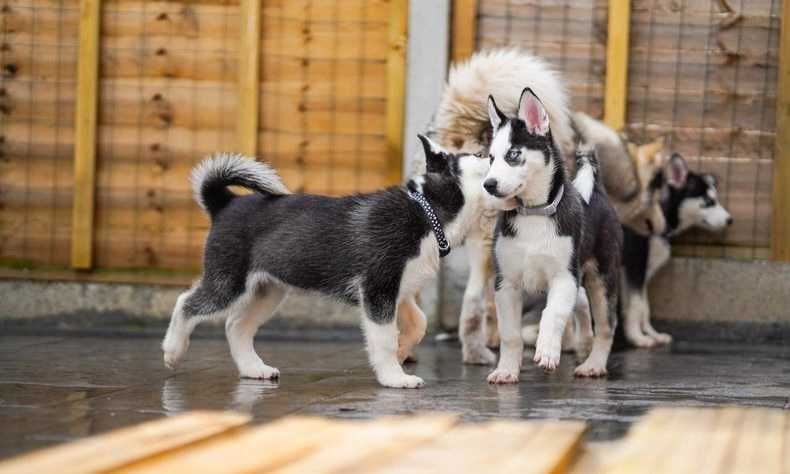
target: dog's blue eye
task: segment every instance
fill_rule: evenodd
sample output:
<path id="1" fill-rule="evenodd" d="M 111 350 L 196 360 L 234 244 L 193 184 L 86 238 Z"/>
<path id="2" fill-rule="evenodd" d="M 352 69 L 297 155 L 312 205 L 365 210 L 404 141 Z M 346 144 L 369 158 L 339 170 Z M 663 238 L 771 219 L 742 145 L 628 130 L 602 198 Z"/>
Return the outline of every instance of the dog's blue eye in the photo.
<path id="1" fill-rule="evenodd" d="M 703 200 L 703 206 L 704 208 L 713 207 L 715 204 L 715 200 L 709 197 L 704 197 Z"/>
<path id="2" fill-rule="evenodd" d="M 508 154 L 508 158 L 512 159 L 516 159 L 521 155 L 521 151 L 517 149 L 511 149 Z"/>

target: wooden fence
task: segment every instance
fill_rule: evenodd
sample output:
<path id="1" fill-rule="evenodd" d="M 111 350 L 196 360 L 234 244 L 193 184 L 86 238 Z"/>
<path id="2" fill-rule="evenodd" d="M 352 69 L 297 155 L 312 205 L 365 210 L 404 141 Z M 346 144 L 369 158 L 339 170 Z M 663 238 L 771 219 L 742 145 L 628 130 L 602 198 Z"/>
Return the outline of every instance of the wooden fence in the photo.
<path id="1" fill-rule="evenodd" d="M 716 173 L 723 203 L 731 210 L 736 223 L 721 237 L 700 232 L 687 235 L 680 253 L 693 255 L 790 260 L 790 108 L 790 23 L 789 0 L 736 1 L 732 0 L 585 0 L 581 1 L 455 0 L 453 58 L 459 61 L 476 49 L 506 45 L 520 45 L 546 58 L 563 72 L 572 95 L 573 107 L 603 118 L 616 129 L 624 127 L 635 140 L 647 140 L 664 134 L 673 148 L 688 158 L 693 169 Z"/>
<path id="2" fill-rule="evenodd" d="M 36 270 L 22 274 L 97 279 L 111 271 L 170 272 L 195 272 L 208 222 L 192 201 L 187 178 L 190 168 L 208 152 L 235 150 L 256 155 L 274 164 L 295 190 L 334 194 L 374 189 L 400 180 L 404 106 L 407 0 L 201 0 L 197 1 L 95 0 L 8 0 L 0 9 L 0 275 L 20 276 L 20 269 Z M 737 221 L 723 237 L 691 234 L 681 252 L 696 255 L 790 260 L 790 106 L 790 32 L 790 0 L 634 0 L 544 0 L 453 0 L 453 59 L 460 60 L 480 48 L 517 43 L 550 60 L 564 73 L 575 107 L 624 127 L 640 141 L 664 133 L 696 169 L 716 172 L 720 179 L 721 195 Z M 88 275 L 67 269 L 94 269 Z"/>
<path id="3" fill-rule="evenodd" d="M 245 0 L 155 1 L 133 0 L 20 0 L 3 2 L 0 57 L 3 67 L 0 91 L 0 264 L 6 268 L 35 268 L 41 274 L 64 268 L 116 270 L 196 270 L 208 222 L 192 201 L 187 177 L 190 169 L 205 155 L 217 151 L 239 151 L 261 157 L 275 166 L 293 190 L 337 194 L 375 189 L 400 180 L 403 116 L 407 0 Z"/>

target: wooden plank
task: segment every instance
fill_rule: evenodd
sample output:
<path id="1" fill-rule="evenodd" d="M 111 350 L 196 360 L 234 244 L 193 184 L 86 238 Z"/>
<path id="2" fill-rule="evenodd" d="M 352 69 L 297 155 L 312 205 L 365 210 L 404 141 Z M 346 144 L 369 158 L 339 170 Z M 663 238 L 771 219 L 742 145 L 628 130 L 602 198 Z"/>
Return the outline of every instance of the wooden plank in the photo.
<path id="1" fill-rule="evenodd" d="M 630 0 L 609 0 L 608 28 L 605 91 L 604 112 L 604 122 L 616 130 L 620 130 L 624 126 L 626 117 L 628 60 L 629 48 Z"/>
<path id="2" fill-rule="evenodd" d="M 257 142 L 259 119 L 260 71 L 261 41 L 260 37 L 261 29 L 261 0 L 241 0 L 240 7 L 240 20 L 239 77 L 238 100 L 237 150 L 242 153 L 254 157 L 257 153 Z"/>
<path id="3" fill-rule="evenodd" d="M 608 460 L 605 472 L 614 473 L 631 473 L 640 472 L 663 473 L 691 472 L 698 473 L 739 472 L 780 472 L 783 459 L 783 441 L 789 435 L 786 414 L 784 410 L 759 408 L 728 407 L 721 409 L 708 409 L 690 408 L 653 410 L 635 425 L 617 449 L 617 455 Z"/>
<path id="4" fill-rule="evenodd" d="M 408 39 L 407 29 L 408 19 L 408 0 L 391 0 L 390 7 L 387 64 L 387 89 L 386 134 L 388 145 L 388 178 L 391 184 L 400 183 L 402 174 L 404 131 L 406 72 L 406 50 Z"/>
<path id="5" fill-rule="evenodd" d="M 779 64 L 777 74 L 776 126 L 775 143 L 776 151 L 774 161 L 772 237 L 771 236 L 772 255 L 775 260 L 784 261 L 790 261 L 790 189 L 790 133 L 790 0 L 782 0 L 781 23 L 779 47 Z"/>
<path id="6" fill-rule="evenodd" d="M 99 35 L 100 0 L 80 0 L 79 52 L 77 82 L 77 99 L 75 119 L 74 179 L 73 213 L 71 255 L 71 266 L 78 269 L 89 269 L 92 265 L 92 257 L 96 161 L 96 138 L 98 85 Z"/>
<path id="7" fill-rule="evenodd" d="M 228 432 L 249 422 L 250 416 L 232 413 L 202 412 L 193 412 L 177 417 L 165 418 L 56 447 L 20 456 L 0 464 L 0 474 L 17 474 L 26 473 L 37 474 L 53 472 L 66 473 L 104 472 L 120 468 L 136 461 L 178 449 Z"/>
<path id="8" fill-rule="evenodd" d="M 543 422 L 537 424 L 537 433 L 526 443 L 514 451 L 509 459 L 503 460 L 495 470 L 504 473 L 558 473 L 567 471 L 578 454 L 586 428 L 586 424 L 582 422 Z"/>
<path id="9" fill-rule="evenodd" d="M 452 62 L 457 63 L 470 57 L 475 50 L 476 46 L 477 24 L 477 0 L 454 0 L 452 4 L 452 23 L 451 56 Z"/>
<path id="10" fill-rule="evenodd" d="M 433 441 L 405 454 L 392 463 L 364 472 L 387 473 L 410 472 L 415 473 L 472 472 L 505 473 L 539 473 L 564 472 L 578 449 L 585 429 L 585 423 L 569 422 L 526 422 L 498 421 L 483 424 L 462 426 L 451 430 Z M 497 439 L 491 444 L 490 439 Z"/>
<path id="11" fill-rule="evenodd" d="M 294 473 L 309 473 L 313 474 L 330 473 L 368 472 L 373 469 L 390 463 L 416 447 L 432 441 L 445 433 L 456 424 L 457 418 L 450 415 L 427 415 L 404 418 L 383 418 L 373 421 L 356 424 L 352 429 L 343 435 L 334 437 L 315 452 L 283 467 L 271 471 L 279 474 Z"/>
<path id="12" fill-rule="evenodd" d="M 210 443 L 204 443 L 187 451 L 171 452 L 130 465 L 117 472 L 126 474 L 161 473 L 170 473 L 211 474 L 219 472 L 266 472 L 282 467 L 303 457 L 308 456 L 323 444 L 334 444 L 334 438 L 356 428 L 349 423 L 333 422 L 316 418 L 290 417 L 260 427 L 230 434 Z"/>

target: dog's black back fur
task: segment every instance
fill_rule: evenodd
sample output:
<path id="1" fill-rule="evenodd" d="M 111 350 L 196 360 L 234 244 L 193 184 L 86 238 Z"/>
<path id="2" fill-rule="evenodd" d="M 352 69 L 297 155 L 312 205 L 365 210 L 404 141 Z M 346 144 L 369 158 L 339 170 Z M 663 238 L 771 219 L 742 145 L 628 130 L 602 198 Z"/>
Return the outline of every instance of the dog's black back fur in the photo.
<path id="1" fill-rule="evenodd" d="M 292 194 L 280 195 L 260 194 L 227 197 L 225 186 L 237 183 L 226 181 L 205 187 L 208 193 L 223 193 L 216 200 L 209 196 L 203 201 L 215 203 L 225 201 L 225 206 L 219 209 L 213 206 L 212 225 L 206 243 L 204 257 L 204 273 L 198 288 L 185 302 L 184 311 L 187 316 L 204 315 L 224 309 L 245 291 L 249 274 L 261 273 L 296 288 L 321 292 L 352 304 L 363 303 L 373 319 L 380 322 L 390 321 L 393 317 L 402 275 L 407 261 L 418 255 L 421 241 L 432 231 L 420 205 L 409 197 L 405 187 L 392 187 L 379 192 L 336 198 L 323 196 Z M 445 226 L 456 217 L 464 204 L 464 197 L 459 185 L 459 167 L 452 163 L 453 157 L 447 157 L 447 169 L 423 175 L 419 186 L 414 179 L 406 186 L 416 189 L 418 185 Z M 365 301 L 359 301 L 360 289 Z"/>

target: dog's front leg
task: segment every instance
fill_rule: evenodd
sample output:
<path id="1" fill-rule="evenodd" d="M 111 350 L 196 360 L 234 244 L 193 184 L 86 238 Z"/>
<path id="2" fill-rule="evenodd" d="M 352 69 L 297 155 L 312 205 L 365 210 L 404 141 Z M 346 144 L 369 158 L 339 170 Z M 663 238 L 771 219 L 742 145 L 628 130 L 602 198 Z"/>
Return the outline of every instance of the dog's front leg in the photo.
<path id="1" fill-rule="evenodd" d="M 398 360 L 398 346 L 399 334 L 397 325 L 395 300 L 379 293 L 373 297 L 367 294 L 362 297 L 363 304 L 362 325 L 367 345 L 369 359 L 378 381 L 383 386 L 395 388 L 417 388 L 424 386 L 424 381 L 417 376 L 405 374 Z"/>
<path id="2" fill-rule="evenodd" d="M 519 375 L 523 356 L 523 341 L 521 335 L 521 315 L 523 298 L 521 289 L 515 287 L 507 281 L 503 281 L 500 288 L 496 290 L 495 296 L 497 317 L 500 335 L 500 358 L 496 369 L 488 377 L 488 382 L 497 384 L 518 383 Z"/>
<path id="3" fill-rule="evenodd" d="M 647 290 L 647 285 L 645 285 L 641 292 L 633 296 L 634 299 L 639 299 L 639 305 L 641 308 L 641 317 L 640 326 L 645 335 L 653 339 L 658 344 L 668 344 L 672 342 L 672 336 L 666 333 L 661 333 L 652 327 L 650 320 L 651 315 Z"/>
<path id="4" fill-rule="evenodd" d="M 643 322 L 645 318 L 649 318 L 646 300 L 641 295 L 642 291 L 632 287 L 625 281 L 621 284 L 624 312 L 623 316 L 624 322 L 624 332 L 627 340 L 633 345 L 637 347 L 648 348 L 655 346 L 657 341 L 645 333 L 643 329 Z"/>
<path id="5" fill-rule="evenodd" d="M 496 355 L 486 347 L 486 327 L 487 313 L 486 288 L 491 272 L 491 246 L 481 239 L 471 239 L 466 243 L 469 254 L 470 274 L 464 294 L 459 327 L 459 335 L 462 345 L 463 362 L 467 364 L 480 364 L 487 365 L 496 363 Z"/>
<path id="6" fill-rule="evenodd" d="M 562 340 L 564 331 L 577 300 L 578 292 L 577 279 L 567 271 L 550 280 L 547 297 L 547 304 L 541 316 L 538 337 L 533 361 L 547 371 L 554 371 L 559 364 L 562 348 Z"/>

